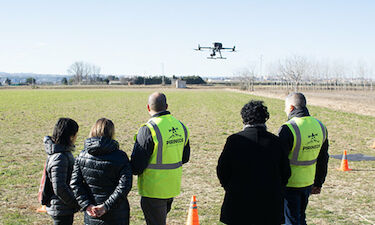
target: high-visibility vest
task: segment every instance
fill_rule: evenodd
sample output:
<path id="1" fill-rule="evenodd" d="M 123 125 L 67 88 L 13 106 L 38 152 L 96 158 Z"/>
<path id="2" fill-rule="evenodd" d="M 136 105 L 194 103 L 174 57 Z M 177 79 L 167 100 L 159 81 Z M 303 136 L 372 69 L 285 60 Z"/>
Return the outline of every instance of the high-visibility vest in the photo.
<path id="1" fill-rule="evenodd" d="M 150 159 L 148 167 L 144 170 L 142 174 L 138 176 L 138 188 L 140 196 L 165 199 L 174 197 L 180 194 L 181 179 L 182 173 L 182 156 L 184 147 L 187 143 L 189 135 L 188 131 L 184 124 L 169 114 L 151 118 L 145 125 L 150 129 L 154 144 L 154 149 Z"/>
<path id="2" fill-rule="evenodd" d="M 291 176 L 288 181 L 287 187 L 306 187 L 311 185 L 314 183 L 316 168 L 316 162 L 320 151 L 323 144 L 327 137 L 327 131 L 324 125 L 318 120 L 310 116 L 304 117 L 295 117 L 284 124 L 288 126 L 292 133 L 294 138 L 293 147 L 288 156 L 290 161 L 291 172 Z"/>

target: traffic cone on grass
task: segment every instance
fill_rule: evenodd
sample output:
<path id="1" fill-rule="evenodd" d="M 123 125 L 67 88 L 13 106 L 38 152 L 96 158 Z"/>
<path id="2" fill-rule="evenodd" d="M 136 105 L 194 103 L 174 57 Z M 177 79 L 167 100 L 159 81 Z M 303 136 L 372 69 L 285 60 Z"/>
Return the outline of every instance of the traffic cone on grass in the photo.
<path id="1" fill-rule="evenodd" d="M 47 211 L 46 212 L 46 207 L 47 206 L 43 205 L 36 210 L 36 211 L 40 213 L 46 213 Z"/>
<path id="2" fill-rule="evenodd" d="M 345 149 L 344 152 L 342 159 L 341 166 L 342 167 L 338 168 L 338 170 L 343 171 L 350 171 L 353 169 L 349 169 L 348 164 L 347 156 L 347 152 Z"/>
<path id="3" fill-rule="evenodd" d="M 197 207 L 196 200 L 196 196 L 193 195 L 191 201 L 189 209 L 189 211 L 187 220 L 186 225 L 199 225 L 199 220 Z"/>

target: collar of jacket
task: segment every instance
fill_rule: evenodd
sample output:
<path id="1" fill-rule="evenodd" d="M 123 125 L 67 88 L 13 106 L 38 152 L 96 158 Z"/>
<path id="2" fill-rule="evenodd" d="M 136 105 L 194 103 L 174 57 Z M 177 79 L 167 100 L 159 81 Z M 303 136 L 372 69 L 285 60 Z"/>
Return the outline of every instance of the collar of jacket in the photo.
<path id="1" fill-rule="evenodd" d="M 247 129 L 248 128 L 254 128 L 265 129 L 266 131 L 267 127 L 265 124 L 257 124 L 249 125 L 251 124 L 247 124 L 243 126 L 243 130 Z"/>
<path id="2" fill-rule="evenodd" d="M 304 107 L 300 109 L 294 109 L 288 116 L 288 120 L 292 119 L 294 117 L 301 117 L 310 116 L 308 109 L 305 107 Z"/>
<path id="3" fill-rule="evenodd" d="M 48 155 L 51 155 L 56 153 L 65 152 L 69 152 L 74 151 L 75 146 L 68 146 L 59 144 L 55 144 L 50 136 L 46 136 L 43 141 L 45 146 L 45 150 Z"/>
<path id="4" fill-rule="evenodd" d="M 104 155 L 109 153 L 120 148 L 118 142 L 109 138 L 103 137 L 93 137 L 85 140 L 84 147 L 84 148 L 89 154 L 94 155 Z"/>
<path id="5" fill-rule="evenodd" d="M 170 112 L 168 111 L 161 111 L 163 112 L 159 112 L 153 115 L 152 118 L 155 117 L 157 117 L 170 114 Z"/>

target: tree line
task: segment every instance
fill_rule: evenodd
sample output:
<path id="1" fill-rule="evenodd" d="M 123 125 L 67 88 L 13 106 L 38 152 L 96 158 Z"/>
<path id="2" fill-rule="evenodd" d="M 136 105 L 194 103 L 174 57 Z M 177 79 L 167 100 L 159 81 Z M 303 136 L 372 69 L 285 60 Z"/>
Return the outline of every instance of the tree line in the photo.
<path id="1" fill-rule="evenodd" d="M 274 81 L 274 85 L 283 86 L 289 90 L 298 91 L 303 86 L 310 86 L 317 89 L 326 87 L 327 90 L 335 89 L 334 90 L 360 86 L 364 89 L 373 90 L 373 84 L 374 72 L 370 65 L 363 61 L 359 61 L 354 66 L 343 62 L 335 61 L 331 62 L 328 60 L 314 60 L 304 56 L 298 55 L 293 55 L 272 62 L 267 65 L 266 70 L 267 76 L 265 80 L 262 76 L 261 67 L 257 62 L 252 62 L 247 66 L 235 72 L 234 75 L 241 83 L 242 88 L 247 90 L 254 91 L 254 85 L 261 83 L 259 80 L 263 80 Z"/>

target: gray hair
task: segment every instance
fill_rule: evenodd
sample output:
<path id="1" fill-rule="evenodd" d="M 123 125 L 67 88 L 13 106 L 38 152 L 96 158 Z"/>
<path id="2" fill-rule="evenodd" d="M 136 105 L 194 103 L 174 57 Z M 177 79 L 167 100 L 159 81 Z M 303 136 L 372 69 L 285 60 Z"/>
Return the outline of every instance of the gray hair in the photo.
<path id="1" fill-rule="evenodd" d="M 150 107 L 153 111 L 158 112 L 165 111 L 167 108 L 167 102 L 166 97 L 163 93 L 157 92 L 155 92 L 149 96 L 148 103 Z"/>
<path id="2" fill-rule="evenodd" d="M 300 109 L 306 107 L 306 100 L 305 96 L 302 93 L 294 92 L 290 94 L 289 94 L 286 99 L 286 102 L 298 109 Z"/>

